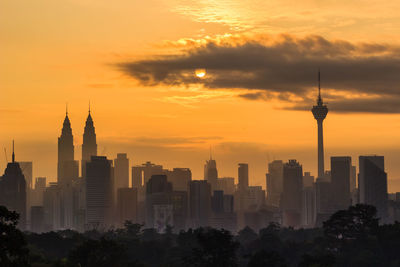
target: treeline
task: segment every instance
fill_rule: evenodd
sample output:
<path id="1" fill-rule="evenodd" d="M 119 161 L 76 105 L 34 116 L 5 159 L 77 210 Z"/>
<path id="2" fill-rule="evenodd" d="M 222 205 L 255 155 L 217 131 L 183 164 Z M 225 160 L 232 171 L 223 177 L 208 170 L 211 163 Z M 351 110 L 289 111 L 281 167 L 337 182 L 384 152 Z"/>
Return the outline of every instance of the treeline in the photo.
<path id="1" fill-rule="evenodd" d="M 400 223 L 388 225 L 379 225 L 375 207 L 365 205 L 358 205 L 334 214 L 325 222 L 323 228 L 294 230 L 290 228 L 282 228 L 278 225 L 272 224 L 256 233 L 251 228 L 244 228 L 236 236 L 225 230 L 202 228 L 174 233 L 170 227 L 164 234 L 157 233 L 154 229 L 145 229 L 140 225 L 127 222 L 124 228 L 112 230 L 106 232 L 90 231 L 83 233 L 72 231 L 49 232 L 40 234 L 20 232 L 16 227 L 18 220 L 18 214 L 9 211 L 4 207 L 0 207 L 0 266 L 50 266 L 93 267 L 164 266 L 179 267 L 184 266 L 203 267 L 216 266 L 220 267 L 239 266 L 259 267 L 272 266 L 400 266 Z"/>

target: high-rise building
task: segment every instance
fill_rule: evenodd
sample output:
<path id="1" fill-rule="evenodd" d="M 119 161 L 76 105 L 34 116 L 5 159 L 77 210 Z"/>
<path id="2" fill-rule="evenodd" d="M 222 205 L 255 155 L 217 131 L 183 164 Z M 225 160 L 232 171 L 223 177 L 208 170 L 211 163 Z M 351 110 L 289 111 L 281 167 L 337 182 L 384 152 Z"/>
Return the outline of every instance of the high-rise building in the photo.
<path id="1" fill-rule="evenodd" d="M 61 191 L 60 186 L 56 183 L 49 183 L 49 186 L 45 190 L 43 196 L 44 220 L 44 227 L 45 231 L 55 231 L 61 229 L 62 215 L 61 209 L 62 205 L 61 196 Z"/>
<path id="2" fill-rule="evenodd" d="M 238 166 L 238 187 L 239 191 L 246 191 L 249 186 L 249 177 L 248 164 L 244 163 L 239 163 Z"/>
<path id="3" fill-rule="evenodd" d="M 316 206 L 315 187 L 313 186 L 305 186 L 307 187 L 303 187 L 302 194 L 302 211 L 301 215 L 302 221 L 302 226 L 306 228 L 311 228 L 315 226 L 316 214 Z"/>
<path id="4" fill-rule="evenodd" d="M 95 129 L 93 121 L 93 120 L 91 116 L 90 106 L 89 108 L 89 113 L 86 122 L 84 130 L 83 138 L 82 151 L 82 177 L 85 177 L 85 174 L 86 162 L 91 160 L 91 156 L 97 156 L 97 146 Z"/>
<path id="5" fill-rule="evenodd" d="M 18 162 L 15 162 L 14 143 L 13 144 L 12 162 L 8 163 L 4 174 L 0 180 L 0 205 L 6 206 L 9 210 L 18 212 L 20 216 L 18 227 L 22 229 L 26 228 L 27 213 L 26 208 L 26 183 L 25 178 Z"/>
<path id="6" fill-rule="evenodd" d="M 340 210 L 347 209 L 351 205 L 350 182 L 351 172 L 352 168 L 351 157 L 331 157 L 331 185 L 332 193 L 334 197 L 332 200 L 335 203 L 332 203 L 334 210 Z"/>
<path id="7" fill-rule="evenodd" d="M 318 94 L 317 105 L 314 105 L 312 109 L 312 114 L 313 112 L 314 117 L 317 121 L 318 129 L 318 177 L 322 177 L 324 174 L 324 156 L 323 135 L 323 122 L 327 115 L 328 111 L 328 110 L 327 106 L 323 104 L 323 101 L 321 96 L 320 77 L 320 72 L 318 72 L 318 90 L 319 88 Z"/>
<path id="8" fill-rule="evenodd" d="M 113 195 L 113 171 L 112 162 L 105 157 L 101 156 L 92 156 L 90 161 L 86 163 L 86 229 L 101 228 L 106 229 L 111 225 L 112 221 Z"/>
<path id="9" fill-rule="evenodd" d="M 204 166 L 204 180 L 206 180 L 211 186 L 211 190 L 213 190 L 217 189 L 218 185 L 218 173 L 216 163 L 217 162 L 210 157 L 210 160 L 207 160 L 205 165 Z"/>
<path id="10" fill-rule="evenodd" d="M 191 226 L 195 228 L 207 226 L 209 225 L 209 220 L 211 213 L 211 185 L 207 181 L 203 180 L 194 180 L 190 182 L 189 191 L 189 203 Z"/>
<path id="11" fill-rule="evenodd" d="M 302 180 L 303 174 L 302 170 L 302 166 L 295 160 L 289 160 L 289 162 L 284 164 L 283 171 L 283 189 L 281 201 L 281 208 L 283 216 L 283 225 L 288 226 L 297 227 L 301 225 L 301 209 L 302 191 L 303 187 Z"/>
<path id="12" fill-rule="evenodd" d="M 141 165 L 135 166 L 132 167 L 132 187 L 136 188 L 145 187 L 146 187 L 147 183 L 150 179 L 152 175 L 165 175 L 166 173 L 162 165 L 157 165 L 150 162 L 146 162 L 146 163 Z"/>
<path id="13" fill-rule="evenodd" d="M 355 191 L 357 187 L 356 183 L 357 177 L 356 170 L 356 166 L 351 166 L 350 179 L 350 192 L 354 193 L 354 189 Z"/>
<path id="14" fill-rule="evenodd" d="M 382 220 L 384 222 L 387 218 L 388 205 L 387 176 L 384 166 L 384 156 L 359 156 L 359 199 L 361 203 L 372 205 L 376 207 L 378 215 Z"/>
<path id="15" fill-rule="evenodd" d="M 266 176 L 267 201 L 268 205 L 279 207 L 280 203 L 280 200 L 283 189 L 283 161 L 281 160 L 274 160 L 274 161 L 268 164 L 268 172 Z"/>
<path id="16" fill-rule="evenodd" d="M 304 172 L 303 179 L 303 187 L 313 187 L 314 181 L 314 176 L 311 176 L 310 172 Z"/>
<path id="17" fill-rule="evenodd" d="M 133 223 L 137 223 L 137 189 L 135 188 L 118 188 L 117 193 L 117 208 L 118 224 L 122 227 L 125 222 L 126 221 L 130 221 Z"/>
<path id="18" fill-rule="evenodd" d="M 43 206 L 43 195 L 46 188 L 46 177 L 37 177 L 35 180 L 35 186 L 32 195 L 32 201 L 31 199 L 32 206 Z"/>
<path id="19" fill-rule="evenodd" d="M 116 159 L 114 159 L 114 169 L 115 187 L 116 191 L 119 188 L 128 188 L 129 186 L 129 160 L 126 153 L 118 153 Z"/>
<path id="20" fill-rule="evenodd" d="M 189 182 L 192 180 L 192 174 L 190 169 L 188 168 L 175 168 L 171 171 L 166 171 L 166 173 L 168 181 L 172 183 L 174 192 L 175 191 L 188 191 Z"/>
<path id="21" fill-rule="evenodd" d="M 168 182 L 166 175 L 152 175 L 147 183 L 146 190 L 146 199 L 145 203 L 146 207 L 146 225 L 149 227 L 154 227 L 161 231 L 167 226 L 162 224 L 167 223 L 173 226 L 172 218 L 166 221 L 157 222 L 157 218 L 159 219 L 163 214 L 167 217 L 173 216 L 172 213 L 173 212 L 172 208 L 171 197 L 173 189 L 172 187 L 172 183 Z"/>
<path id="22" fill-rule="evenodd" d="M 31 221 L 30 219 L 31 225 L 30 229 L 32 232 L 39 233 L 40 233 L 44 231 L 45 230 L 44 227 L 45 223 L 44 218 L 44 210 L 43 206 L 32 206 L 31 209 Z"/>
<path id="23" fill-rule="evenodd" d="M 223 178 L 218 178 L 218 190 L 222 190 L 223 191 L 225 195 L 233 195 L 235 192 L 236 187 L 235 186 L 235 178 L 233 177 L 221 177 Z"/>
<path id="24" fill-rule="evenodd" d="M 72 178 L 78 177 L 80 173 L 76 173 L 76 167 L 77 163 L 73 163 L 74 161 L 74 152 L 73 137 L 71 125 L 68 115 L 67 111 L 62 128 L 61 135 L 58 139 L 58 157 L 57 180 L 59 184 L 72 180 Z"/>

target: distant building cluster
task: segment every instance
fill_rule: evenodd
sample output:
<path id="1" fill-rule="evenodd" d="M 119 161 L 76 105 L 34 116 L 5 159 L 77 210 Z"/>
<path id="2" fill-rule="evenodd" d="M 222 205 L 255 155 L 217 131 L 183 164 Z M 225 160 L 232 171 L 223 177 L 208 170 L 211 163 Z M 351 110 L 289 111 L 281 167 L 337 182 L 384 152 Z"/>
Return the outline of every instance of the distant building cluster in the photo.
<path id="1" fill-rule="evenodd" d="M 266 191 L 260 186 L 250 186 L 249 166 L 245 163 L 238 163 L 237 184 L 234 177 L 219 177 L 216 161 L 212 157 L 204 163 L 204 180 L 193 180 L 190 168 L 181 168 L 165 169 L 160 165 L 149 162 L 131 167 L 126 153 L 119 153 L 113 161 L 97 154 L 97 144 L 94 123 L 89 110 L 83 137 L 81 162 L 74 159 L 74 145 L 71 125 L 67 111 L 58 144 L 57 182 L 47 182 L 45 177 L 38 177 L 32 181 L 32 162 L 16 162 L 14 151 L 12 158 L 0 180 L 0 204 L 18 212 L 21 217 L 19 225 L 21 229 L 40 232 L 68 229 L 83 231 L 95 229 L 104 230 L 123 226 L 126 221 L 142 224 L 146 227 L 155 229 L 160 232 L 165 232 L 169 226 L 175 231 L 184 229 L 208 226 L 226 229 L 235 232 L 247 226 L 257 231 L 272 222 L 295 228 L 307 228 L 318 227 L 335 212 L 359 203 L 369 204 L 376 207 L 382 222 L 387 223 L 400 220 L 400 193 L 388 195 L 387 182 L 383 156 L 360 156 L 358 174 L 350 156 L 331 157 L 331 171 L 324 170 L 323 122 L 329 110 L 324 104 L 319 90 L 317 105 L 312 108 L 312 112 L 318 124 L 318 174 L 316 178 L 308 172 L 304 172 L 301 164 L 295 159 L 287 161 L 275 160 L 269 163 L 266 178 Z"/>

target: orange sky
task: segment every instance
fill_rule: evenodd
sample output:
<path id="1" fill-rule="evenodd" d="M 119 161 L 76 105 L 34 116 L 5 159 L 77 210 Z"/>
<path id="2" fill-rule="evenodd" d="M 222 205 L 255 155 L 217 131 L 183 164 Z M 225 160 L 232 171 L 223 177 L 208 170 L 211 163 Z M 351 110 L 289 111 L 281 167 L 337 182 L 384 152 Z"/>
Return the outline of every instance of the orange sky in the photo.
<path id="1" fill-rule="evenodd" d="M 356 1 L 279 0 L 267 1 L 175 1 L 97 0 L 66 0 L 62 1 L 42 0 L 0 0 L 0 142 L 9 152 L 12 138 L 16 140 L 17 160 L 32 160 L 34 164 L 34 176 L 45 176 L 55 181 L 56 169 L 57 141 L 59 137 L 67 101 L 75 140 L 76 159 L 80 159 L 83 128 L 90 99 L 98 139 L 99 153 L 114 159 L 117 152 L 127 152 L 134 165 L 150 160 L 168 167 L 191 167 L 195 179 L 202 178 L 203 163 L 208 158 L 210 145 L 221 176 L 237 176 L 236 163 L 249 162 L 251 184 L 265 185 L 266 162 L 276 159 L 297 158 L 303 165 L 304 171 L 316 172 L 316 123 L 310 112 L 279 109 L 286 104 L 278 99 L 267 101 L 252 101 L 237 97 L 247 89 L 210 89 L 199 84 L 146 86 L 115 67 L 119 63 L 149 59 L 162 55 L 175 55 L 192 48 L 213 41 L 258 39 L 262 36 L 278 36 L 285 33 L 300 38 L 314 34 L 332 40 L 340 40 L 397 46 L 400 35 L 400 2 L 388 0 L 384 4 L 372 0 Z M 326 162 L 333 155 L 351 155 L 356 163 L 359 154 L 380 154 L 385 156 L 390 187 L 388 191 L 400 191 L 399 143 L 400 131 L 400 116 L 396 114 L 352 113 L 336 113 L 332 110 L 325 121 Z M 4 169 L 6 161 L 4 155 L 0 160 L 0 167 Z"/>

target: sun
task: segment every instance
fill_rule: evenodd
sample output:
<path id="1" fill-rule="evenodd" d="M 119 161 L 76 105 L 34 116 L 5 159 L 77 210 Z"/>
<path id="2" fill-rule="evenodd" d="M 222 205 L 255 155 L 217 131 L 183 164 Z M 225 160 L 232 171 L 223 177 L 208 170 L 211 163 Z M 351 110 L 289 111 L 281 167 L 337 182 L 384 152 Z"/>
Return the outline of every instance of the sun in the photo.
<path id="1" fill-rule="evenodd" d="M 195 70 L 195 74 L 198 78 L 202 78 L 205 77 L 206 73 L 206 70 L 204 69 L 197 69 Z"/>

